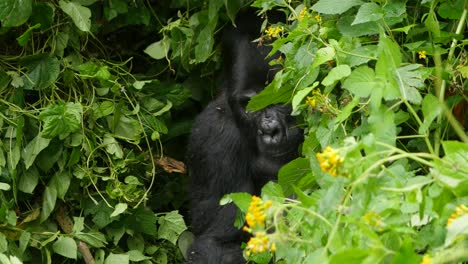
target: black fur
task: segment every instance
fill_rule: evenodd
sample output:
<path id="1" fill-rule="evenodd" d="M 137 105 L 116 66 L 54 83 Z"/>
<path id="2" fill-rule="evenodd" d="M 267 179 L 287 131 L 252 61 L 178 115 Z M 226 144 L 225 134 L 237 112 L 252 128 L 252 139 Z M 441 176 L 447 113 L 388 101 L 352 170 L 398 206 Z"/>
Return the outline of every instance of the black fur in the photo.
<path id="1" fill-rule="evenodd" d="M 267 83 L 271 82 L 278 69 L 269 66 L 268 61 L 277 57 L 264 59 L 270 50 L 268 46 L 252 42 L 261 28 L 257 17 L 248 17 L 238 21 L 238 27 L 228 29 L 225 35 L 225 84 L 220 94 L 198 117 L 193 128 L 188 149 L 187 162 L 192 178 L 189 192 L 191 196 L 191 222 L 195 240 L 188 252 L 188 263 L 203 264 L 216 264 L 245 263 L 241 248 L 241 242 L 245 240 L 246 234 L 233 226 L 236 213 L 235 205 L 220 206 L 219 201 L 223 195 L 235 192 L 246 192 L 257 195 L 265 183 L 276 178 L 278 169 L 287 162 L 297 157 L 298 147 L 302 140 L 302 131 L 298 128 L 290 114 L 290 107 L 277 105 L 271 106 L 258 112 L 246 113 L 245 107 L 250 98 L 264 88 Z"/>

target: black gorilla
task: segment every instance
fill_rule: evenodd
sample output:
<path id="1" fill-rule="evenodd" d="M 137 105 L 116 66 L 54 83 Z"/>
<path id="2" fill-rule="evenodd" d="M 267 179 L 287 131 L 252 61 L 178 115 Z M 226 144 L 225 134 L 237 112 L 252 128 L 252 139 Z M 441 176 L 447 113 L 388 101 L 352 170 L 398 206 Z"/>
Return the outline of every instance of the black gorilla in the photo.
<path id="1" fill-rule="evenodd" d="M 288 106 L 274 105 L 257 112 L 246 112 L 245 108 L 250 98 L 263 89 L 267 83 L 271 82 L 278 69 L 269 65 L 268 61 L 275 58 L 264 59 L 272 48 L 252 42 L 259 34 L 261 22 L 258 17 L 247 15 L 237 20 L 237 28 L 229 28 L 225 34 L 225 83 L 221 93 L 198 117 L 193 128 L 188 149 L 187 162 L 192 179 L 189 191 L 191 198 L 191 216 L 192 230 L 195 235 L 195 240 L 188 252 L 188 263 L 205 264 L 214 264 L 245 263 L 240 245 L 246 238 L 246 234 L 233 226 L 236 213 L 236 205 L 219 206 L 219 200 L 226 194 L 236 192 L 246 192 L 257 195 L 265 183 L 276 178 L 278 169 L 287 162 L 297 157 L 298 147 L 302 140 L 302 132 L 289 114 L 291 110 Z"/>

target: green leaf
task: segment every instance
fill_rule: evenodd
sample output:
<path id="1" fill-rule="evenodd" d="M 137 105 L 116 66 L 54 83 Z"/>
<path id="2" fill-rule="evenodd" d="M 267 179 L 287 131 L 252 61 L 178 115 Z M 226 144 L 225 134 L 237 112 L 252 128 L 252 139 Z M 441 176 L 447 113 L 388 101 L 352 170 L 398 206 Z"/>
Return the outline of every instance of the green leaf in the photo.
<path id="1" fill-rule="evenodd" d="M 247 212 L 247 210 L 252 199 L 252 195 L 248 193 L 242 193 L 231 193 L 223 196 L 221 200 L 220 201 L 220 205 L 224 205 L 228 204 L 232 202 L 243 212 Z"/>
<path id="2" fill-rule="evenodd" d="M 126 210 L 128 206 L 126 203 L 120 203 L 115 206 L 115 209 L 110 216 L 111 217 L 115 217 L 121 214 L 126 211 Z"/>
<path id="3" fill-rule="evenodd" d="M 383 17 L 383 12 L 381 7 L 375 3 L 365 3 L 360 7 L 352 24 L 353 25 L 359 24 L 372 21 L 376 21 L 382 19 Z"/>
<path id="4" fill-rule="evenodd" d="M 168 56 L 168 53 L 170 49 L 170 39 L 166 37 L 165 36 L 162 40 L 152 43 L 143 51 L 147 54 L 152 58 L 157 59 L 162 59 Z"/>
<path id="5" fill-rule="evenodd" d="M 0 190 L 3 191 L 8 191 L 12 188 L 11 187 L 10 185 L 6 183 L 0 182 Z"/>
<path id="6" fill-rule="evenodd" d="M 26 249 L 29 244 L 29 242 L 31 238 L 31 233 L 27 232 L 28 231 L 23 231 L 19 239 L 19 250 L 22 255 L 24 253 Z"/>
<path id="7" fill-rule="evenodd" d="M 286 103 L 291 99 L 291 95 L 294 87 L 287 85 L 281 85 L 282 81 L 283 75 L 278 75 L 275 78 L 272 83 L 271 83 L 264 89 L 258 94 L 251 98 L 246 108 L 247 111 L 257 111 L 266 107 L 272 104 Z"/>
<path id="8" fill-rule="evenodd" d="M 30 16 L 32 12 L 32 0 L 2 0 L 0 3 L 0 20 L 2 24 L 1 27 L 15 27 L 19 26 L 23 24 L 27 21 Z"/>
<path id="9" fill-rule="evenodd" d="M 19 45 L 21 46 L 25 46 L 29 40 L 31 36 L 33 30 L 40 28 L 41 25 L 39 24 L 35 24 L 34 26 L 30 27 L 20 36 L 16 39 Z"/>
<path id="10" fill-rule="evenodd" d="M 48 2 L 35 2 L 33 5 L 33 11 L 30 18 L 31 24 L 36 25 L 36 24 L 40 24 L 40 28 L 43 29 L 48 29 L 53 25 L 54 21 L 55 8 L 53 4 Z"/>
<path id="11" fill-rule="evenodd" d="M 304 176 L 310 172 L 310 166 L 308 158 L 298 158 L 285 165 L 279 170 L 278 175 L 278 183 L 282 188 L 285 196 L 289 196 L 289 195 L 293 194 L 293 188 L 292 186 L 297 184 Z"/>
<path id="12" fill-rule="evenodd" d="M 438 100 L 435 96 L 429 93 L 424 97 L 422 104 L 422 110 L 424 118 L 424 122 L 423 123 L 419 128 L 418 132 L 421 134 L 426 134 L 428 131 L 430 126 L 435 119 L 442 113 L 442 109 Z"/>
<path id="13" fill-rule="evenodd" d="M 364 98 L 369 97 L 373 90 L 374 89 L 379 89 L 381 86 L 381 82 L 376 79 L 375 74 L 373 70 L 367 66 L 362 66 L 355 69 L 347 79 L 343 82 L 343 87 L 355 95 L 359 97 Z"/>
<path id="14" fill-rule="evenodd" d="M 21 155 L 24 161 L 26 169 L 29 169 L 34 162 L 38 154 L 44 149 L 48 146 L 51 140 L 42 136 L 42 134 L 38 134 L 35 138 L 28 143 L 28 144 L 23 150 Z"/>
<path id="15" fill-rule="evenodd" d="M 447 234 L 446 239 L 444 245 L 446 247 L 450 246 L 452 243 L 456 241 L 457 237 L 464 238 L 466 239 L 466 236 L 468 236 L 468 214 L 465 214 L 453 220 L 451 224 L 447 228 Z"/>
<path id="16" fill-rule="evenodd" d="M 0 252 L 6 252 L 8 249 L 8 242 L 5 235 L 2 233 L 0 233 Z"/>
<path id="17" fill-rule="evenodd" d="M 140 262 L 140 261 L 152 259 L 152 257 L 146 256 L 140 251 L 138 250 L 131 250 L 127 252 L 129 255 L 129 260 L 131 261 Z"/>
<path id="18" fill-rule="evenodd" d="M 456 196 L 461 197 L 468 194 L 468 144 L 455 141 L 444 141 L 442 144 L 446 154 L 442 160 L 435 160 L 434 170 L 432 172 L 434 179 L 441 184 L 453 192 Z"/>
<path id="19" fill-rule="evenodd" d="M 348 0 L 344 1 L 340 0 L 320 0 L 316 3 L 312 7 L 313 10 L 323 14 L 341 14 L 345 12 L 354 6 L 359 5 L 361 5 L 363 2 L 359 0 Z"/>
<path id="20" fill-rule="evenodd" d="M 421 104 L 422 98 L 421 94 L 419 93 L 418 88 L 422 88 L 425 86 L 423 76 L 421 69 L 422 65 L 416 64 L 410 64 L 397 69 L 397 75 L 398 83 L 400 87 L 401 96 L 410 102 L 416 104 Z"/>
<path id="21" fill-rule="evenodd" d="M 348 77 L 351 73 L 351 68 L 347 65 L 338 65 L 338 66 L 330 70 L 330 71 L 326 77 L 321 81 L 324 86 L 328 86 L 333 85 L 338 81 L 346 77 Z"/>
<path id="22" fill-rule="evenodd" d="M 115 135 L 121 137 L 134 140 L 138 140 L 142 131 L 140 124 L 137 120 L 120 114 L 120 118 L 116 120 L 115 118 L 113 119 L 109 118 L 111 121 L 111 127 L 114 127 L 113 131 Z"/>
<path id="23" fill-rule="evenodd" d="M 318 86 L 319 82 L 315 82 L 313 85 L 303 89 L 297 92 L 294 96 L 292 100 L 292 106 L 293 110 L 292 111 L 292 115 L 296 115 L 299 114 L 299 109 L 298 109 L 303 100 L 312 90 Z"/>
<path id="24" fill-rule="evenodd" d="M 18 189 L 23 192 L 32 194 L 34 190 L 38 183 L 39 175 L 39 173 L 36 167 L 34 166 L 33 166 L 27 170 L 19 175 L 19 178 Z"/>
<path id="25" fill-rule="evenodd" d="M 75 132 L 80 128 L 81 124 L 82 107 L 81 104 L 69 102 L 65 104 L 63 102 L 54 105 L 50 105 L 40 113 L 39 117 L 44 123 L 42 133 L 44 137 L 48 138 L 52 138 L 58 136 L 62 139 L 69 135 L 69 133 Z"/>
<path id="26" fill-rule="evenodd" d="M 116 254 L 110 253 L 108 257 L 105 259 L 104 264 L 128 264 L 129 262 L 129 255 L 125 254 Z"/>
<path id="27" fill-rule="evenodd" d="M 60 64 L 57 58 L 50 56 L 46 54 L 36 54 L 38 55 L 33 55 L 22 58 L 20 62 L 23 65 L 28 69 L 27 77 L 23 76 L 24 88 L 29 90 L 32 89 L 41 90 L 45 89 L 54 84 L 58 77 L 60 72 Z"/>
<path id="28" fill-rule="evenodd" d="M 215 29 L 216 23 L 211 21 L 210 21 L 208 25 L 206 25 L 200 33 L 197 38 L 197 44 L 195 47 L 195 59 L 197 63 L 205 62 L 209 57 L 212 51 L 213 45 L 214 45 L 213 32 L 214 27 Z"/>
<path id="29" fill-rule="evenodd" d="M 316 54 L 312 67 L 316 67 L 326 62 L 334 59 L 336 54 L 336 52 L 334 48 L 332 47 L 326 47 L 319 49 L 316 53 Z"/>
<path id="30" fill-rule="evenodd" d="M 78 232 L 75 235 L 76 238 L 85 242 L 90 246 L 95 248 L 99 248 L 104 247 L 107 245 L 106 236 L 103 234 L 99 232 L 93 231 L 85 233 Z"/>
<path id="31" fill-rule="evenodd" d="M 75 259 L 77 258 L 77 245 L 74 239 L 69 237 L 59 237 L 57 241 L 53 244 L 53 248 L 54 252 L 58 254 L 68 258 Z"/>
<path id="32" fill-rule="evenodd" d="M 344 264 L 342 263 L 351 264 L 359 264 L 364 263 L 364 260 L 368 257 L 370 252 L 367 250 L 362 249 L 358 248 L 347 248 L 349 249 L 344 249 L 338 252 L 333 255 L 332 256 L 330 260 L 330 264 Z"/>
<path id="33" fill-rule="evenodd" d="M 48 219 L 48 218 L 55 207 L 57 196 L 57 192 L 55 188 L 55 186 L 46 186 L 43 195 L 42 207 L 41 216 L 40 222 L 43 222 Z"/>
<path id="34" fill-rule="evenodd" d="M 125 222 L 127 229 L 133 229 L 133 231 L 139 232 L 153 236 L 160 233 L 156 231 L 156 224 L 157 218 L 153 212 L 149 210 L 142 208 L 137 208 L 129 215 L 125 217 Z M 108 216 L 112 213 L 106 213 L 106 217 L 110 217 Z"/>
<path id="35" fill-rule="evenodd" d="M 62 0 L 60 0 L 59 3 L 60 8 L 62 9 L 64 13 L 71 17 L 74 23 L 80 30 L 85 32 L 89 32 L 91 27 L 91 12 L 89 8 L 85 7 L 80 4 L 76 2 L 70 2 Z"/>
<path id="36" fill-rule="evenodd" d="M 105 146 L 106 151 L 110 154 L 115 156 L 116 158 L 121 159 L 123 158 L 123 153 L 122 149 L 116 139 L 109 134 L 105 134 L 104 137 L 103 143 Z"/>
<path id="37" fill-rule="evenodd" d="M 174 245 L 176 245 L 177 240 L 181 233 L 187 229 L 184 221 L 182 216 L 176 211 L 172 211 L 163 216 L 158 219 L 158 224 L 160 225 L 158 231 L 158 239 L 164 239 L 170 241 Z"/>
<path id="38" fill-rule="evenodd" d="M 57 193 L 57 197 L 63 200 L 65 199 L 65 196 L 69 188 L 72 176 L 70 172 L 68 171 L 64 171 L 60 172 L 55 173 L 50 182 L 49 185 L 54 187 Z"/>

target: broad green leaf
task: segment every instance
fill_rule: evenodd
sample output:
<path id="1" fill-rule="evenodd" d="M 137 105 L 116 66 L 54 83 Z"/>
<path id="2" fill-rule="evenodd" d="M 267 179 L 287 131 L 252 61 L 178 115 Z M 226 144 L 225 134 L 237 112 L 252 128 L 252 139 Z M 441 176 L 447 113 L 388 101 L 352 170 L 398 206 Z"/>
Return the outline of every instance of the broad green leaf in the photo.
<path id="1" fill-rule="evenodd" d="M 126 211 L 128 206 L 126 203 L 120 203 L 115 206 L 115 209 L 110 216 L 110 217 L 114 217 L 119 215 Z"/>
<path id="2" fill-rule="evenodd" d="M 334 59 L 336 54 L 336 52 L 334 48 L 332 47 L 325 47 L 320 49 L 319 49 L 316 54 L 312 67 L 316 67 L 326 62 Z"/>
<path id="3" fill-rule="evenodd" d="M 426 134 L 428 131 L 430 126 L 435 119 L 442 113 L 442 109 L 438 100 L 435 96 L 429 93 L 424 97 L 422 104 L 422 110 L 424 118 L 424 122 L 423 123 L 419 128 L 418 132 L 421 134 Z"/>
<path id="4" fill-rule="evenodd" d="M 29 40 L 31 36 L 33 30 L 40 28 L 41 25 L 39 24 L 35 24 L 34 26 L 30 27 L 20 36 L 16 39 L 19 45 L 21 46 L 25 46 Z"/>
<path id="5" fill-rule="evenodd" d="M 0 191 L 8 191 L 12 188 L 11 187 L 10 185 L 6 183 L 0 182 Z"/>
<path id="6" fill-rule="evenodd" d="M 143 51 L 147 54 L 152 58 L 157 59 L 162 59 L 168 56 L 168 54 L 170 47 L 170 39 L 166 37 L 165 36 L 162 40 L 152 43 Z"/>
<path id="7" fill-rule="evenodd" d="M 132 211 L 129 215 L 125 217 L 125 224 L 127 229 L 131 229 L 136 232 L 139 232 L 153 236 L 157 234 L 159 235 L 159 231 L 156 231 L 156 224 L 157 218 L 153 212 L 149 210 L 140 207 Z M 110 212 L 106 213 L 106 217 L 109 217 L 113 210 L 110 208 Z"/>
<path id="8" fill-rule="evenodd" d="M 19 250 L 21 254 L 23 254 L 28 246 L 31 238 L 31 233 L 26 231 L 23 231 L 19 239 Z"/>
<path id="9" fill-rule="evenodd" d="M 5 235 L 2 233 L 0 233 L 0 252 L 6 252 L 8 249 L 8 242 Z"/>
<path id="10" fill-rule="evenodd" d="M 375 3 L 371 2 L 372 3 L 366 3 L 360 6 L 360 7 L 352 24 L 353 25 L 359 24 L 372 21 L 376 21 L 382 19 L 383 17 L 383 12 L 381 7 Z"/>
<path id="11" fill-rule="evenodd" d="M 279 170 L 278 175 L 278 184 L 283 188 L 284 195 L 288 196 L 293 194 L 293 190 L 292 186 L 297 184 L 306 174 L 310 172 L 310 166 L 308 158 L 297 158 L 284 166 Z"/>
<path id="12" fill-rule="evenodd" d="M 319 13 L 326 14 L 341 14 L 345 12 L 354 6 L 361 5 L 363 2 L 359 0 L 348 0 L 344 1 L 340 0 L 320 0 L 316 3 L 312 7 L 313 10 Z"/>
<path id="13" fill-rule="evenodd" d="M 60 172 L 55 173 L 51 180 L 49 184 L 51 186 L 55 186 L 55 190 L 57 191 L 57 197 L 63 200 L 65 199 L 65 196 L 69 188 L 72 176 L 70 172 L 68 171 L 61 171 L 63 172 L 58 171 Z"/>
<path id="14" fill-rule="evenodd" d="M 326 77 L 322 80 L 322 84 L 325 86 L 333 85 L 334 84 L 338 81 L 344 78 L 349 76 L 351 73 L 351 68 L 347 65 L 338 65 L 338 66 L 330 70 L 330 71 Z"/>
<path id="15" fill-rule="evenodd" d="M 451 224 L 447 228 L 447 234 L 444 247 L 447 247 L 453 243 L 457 238 L 458 237 L 462 238 L 464 236 L 465 240 L 468 235 L 468 214 L 465 214 L 453 220 Z"/>
<path id="16" fill-rule="evenodd" d="M 206 25 L 200 33 L 197 38 L 197 44 L 195 47 L 195 61 L 198 63 L 205 62 L 209 57 L 212 51 L 213 46 L 214 44 L 213 33 L 213 29 L 216 25 L 215 24 L 215 22 L 210 21 L 208 25 Z M 214 25 L 209 24 L 213 22 Z"/>
<path id="17" fill-rule="evenodd" d="M 132 118 L 122 115 L 120 115 L 120 117 L 117 121 L 116 119 L 109 116 L 108 120 L 110 120 L 111 126 L 115 135 L 121 137 L 134 140 L 138 140 L 140 137 L 141 132 L 142 134 L 142 129 L 140 124 L 137 119 Z"/>
<path id="18" fill-rule="evenodd" d="M 110 253 L 108 257 L 105 259 L 104 264 L 126 264 L 130 263 L 129 260 L 129 255 L 127 254 L 116 254 Z"/>
<path id="19" fill-rule="evenodd" d="M 373 90 L 374 89 L 381 89 L 381 83 L 375 78 L 375 74 L 373 70 L 367 66 L 362 66 L 355 69 L 347 79 L 343 82 L 343 87 L 355 95 L 359 97 L 364 98 L 369 97 Z"/>
<path id="20" fill-rule="evenodd" d="M 74 239 L 69 237 L 59 237 L 57 241 L 53 244 L 53 248 L 54 252 L 67 258 L 76 259 L 77 257 L 77 245 Z"/>
<path id="21" fill-rule="evenodd" d="M 19 175 L 19 178 L 18 189 L 23 192 L 32 194 L 38 183 L 39 177 L 39 173 L 36 167 L 37 166 L 32 166 L 27 170 Z"/>
<path id="22" fill-rule="evenodd" d="M 393 111 L 389 109 L 384 105 L 381 105 L 379 109 L 372 111 L 369 117 L 368 121 L 370 125 L 371 131 L 378 141 L 386 143 L 390 145 L 395 146 L 396 140 L 397 129 L 394 121 L 395 115 Z"/>
<path id="23" fill-rule="evenodd" d="M 184 221 L 182 216 L 176 211 L 172 211 L 161 217 L 158 220 L 159 227 L 158 232 L 158 239 L 164 239 L 170 241 L 174 245 L 176 245 L 177 240 L 181 233 L 187 229 Z"/>
<path id="24" fill-rule="evenodd" d="M 237 13 L 242 6 L 242 2 L 240 1 L 224 0 L 224 3 L 226 10 L 228 16 L 232 22 L 233 24 L 235 21 L 235 17 Z"/>
<path id="25" fill-rule="evenodd" d="M 285 196 L 281 186 L 277 183 L 272 181 L 270 181 L 262 187 L 261 192 L 261 196 L 266 200 L 271 200 L 276 201 L 282 203 L 284 200 Z"/>
<path id="26" fill-rule="evenodd" d="M 305 88 L 297 92 L 294 96 L 292 100 L 292 106 L 293 110 L 292 111 L 292 115 L 297 115 L 299 112 L 298 108 L 302 102 L 303 100 L 312 90 L 318 86 L 319 82 L 315 82 L 312 86 Z"/>
<path id="27" fill-rule="evenodd" d="M 266 107 L 272 104 L 286 103 L 291 99 L 291 95 L 294 88 L 288 85 L 281 85 L 282 80 L 283 76 L 282 74 L 277 75 L 275 78 L 272 83 L 271 83 L 264 89 L 258 94 L 251 98 L 246 108 L 247 111 L 257 111 Z"/>
<path id="28" fill-rule="evenodd" d="M 112 155 L 119 159 L 123 158 L 123 152 L 121 147 L 117 140 L 109 134 L 105 134 L 104 137 L 103 143 L 107 152 Z"/>
<path id="29" fill-rule="evenodd" d="M 62 0 L 60 0 L 59 5 L 63 12 L 64 12 L 69 16 L 71 17 L 74 23 L 80 31 L 89 32 L 91 27 L 91 12 L 89 8 L 85 7 L 80 4 L 76 2 L 70 2 Z"/>
<path id="30" fill-rule="evenodd" d="M 344 264 L 342 263 L 351 264 L 360 264 L 364 263 L 364 260 L 369 256 L 370 252 L 369 250 L 366 250 L 358 248 L 348 248 L 340 251 L 332 255 L 332 256 L 329 263 L 332 264 Z"/>
<path id="31" fill-rule="evenodd" d="M 380 39 L 379 46 L 378 44 L 379 50 L 378 57 L 375 69 L 376 76 L 380 79 L 386 84 L 382 86 L 382 97 L 386 100 L 394 100 L 400 98 L 400 89 L 399 82 L 397 82 L 397 72 L 397 68 L 401 65 L 402 57 L 398 44 L 393 41 L 389 37 L 381 36 Z M 398 81 L 402 81 L 399 77 Z"/>
<path id="32" fill-rule="evenodd" d="M 2 0 L 0 3 L 0 20 L 3 28 L 8 27 L 16 27 L 21 25 L 25 23 L 28 19 L 32 12 L 32 0 Z"/>
<path id="33" fill-rule="evenodd" d="M 422 73 L 420 69 L 422 65 L 416 64 L 411 64 L 398 68 L 396 72 L 398 83 L 400 87 L 401 96 L 410 102 L 414 104 L 421 104 L 422 98 L 421 94 L 419 93 L 418 89 L 424 87 L 424 81 Z"/>
<path id="34" fill-rule="evenodd" d="M 188 231 L 184 231 L 179 237 L 178 242 L 178 248 L 186 260 L 187 258 L 188 250 L 193 243 L 195 237 L 192 233 Z"/>
<path id="35" fill-rule="evenodd" d="M 141 251 L 137 250 L 131 250 L 127 252 L 129 255 L 129 260 L 131 261 L 140 262 L 140 261 L 152 259 L 153 258 L 149 256 L 145 256 Z"/>
<path id="36" fill-rule="evenodd" d="M 247 210 L 251 201 L 252 197 L 253 196 L 247 193 L 229 193 L 231 194 L 224 195 L 220 201 L 220 205 L 225 205 L 232 202 L 243 212 L 247 212 Z"/>
<path id="37" fill-rule="evenodd" d="M 52 211 L 54 210 L 56 202 L 57 196 L 57 192 L 55 188 L 55 186 L 46 186 L 42 197 L 43 199 L 42 204 L 42 208 L 40 222 L 43 222 L 48 219 Z"/>
<path id="38" fill-rule="evenodd" d="M 53 4 L 48 2 L 35 2 L 33 5 L 33 10 L 30 19 L 32 25 L 40 24 L 40 28 L 43 29 L 48 29 L 52 26 L 54 22 L 55 8 Z"/>
<path id="39" fill-rule="evenodd" d="M 442 160 L 435 160 L 434 170 L 431 173 L 436 181 L 450 190 L 457 196 L 460 197 L 464 196 L 468 194 L 468 145 L 462 142 L 450 141 L 446 141 L 442 143 L 446 154 Z"/>
<path id="40" fill-rule="evenodd" d="M 103 234 L 99 232 L 95 231 L 85 233 L 79 232 L 75 234 L 75 237 L 80 240 L 84 241 L 86 243 L 90 246 L 96 248 L 100 248 L 104 247 L 108 244 L 106 240 L 106 236 Z"/>
<path id="41" fill-rule="evenodd" d="M 24 84 L 24 89 L 29 89 L 42 90 L 47 88 L 53 84 L 59 76 L 60 68 L 60 64 L 57 58 L 50 56 L 46 54 L 36 54 L 38 55 L 33 55 L 22 58 L 20 62 L 23 65 L 28 69 L 27 73 L 27 77 L 25 76 L 22 77 Z"/>
<path id="42" fill-rule="evenodd" d="M 65 103 L 62 102 L 58 104 L 50 105 L 40 113 L 39 117 L 44 123 L 42 133 L 44 137 L 48 138 L 52 138 L 58 136 L 60 138 L 64 138 L 70 134 L 76 131 L 80 128 L 81 122 L 81 116 L 83 111 L 81 104 L 69 102 Z"/>
<path id="43" fill-rule="evenodd" d="M 44 149 L 48 146 L 51 140 L 42 136 L 42 134 L 38 134 L 34 139 L 30 141 L 26 147 L 23 150 L 21 155 L 24 161 L 26 169 L 29 169 L 34 162 L 38 154 Z"/>

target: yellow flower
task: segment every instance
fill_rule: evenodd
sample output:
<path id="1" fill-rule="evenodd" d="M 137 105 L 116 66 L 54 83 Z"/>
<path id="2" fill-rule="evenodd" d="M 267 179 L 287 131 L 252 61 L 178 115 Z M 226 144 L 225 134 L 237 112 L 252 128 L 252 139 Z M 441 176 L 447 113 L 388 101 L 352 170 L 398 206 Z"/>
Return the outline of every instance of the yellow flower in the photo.
<path id="1" fill-rule="evenodd" d="M 310 17 L 310 15 L 306 7 L 304 7 L 301 11 L 298 17 L 299 20 L 302 20 L 303 18 Z"/>
<path id="2" fill-rule="evenodd" d="M 431 264 L 432 262 L 432 258 L 428 255 L 424 255 L 422 259 L 421 264 Z"/>
<path id="3" fill-rule="evenodd" d="M 373 211 L 368 211 L 363 217 L 364 222 L 369 225 L 374 227 L 378 227 L 381 226 L 383 218 L 377 213 Z M 379 227 L 379 231 L 383 231 L 383 229 Z"/>
<path id="4" fill-rule="evenodd" d="M 447 221 L 447 227 L 449 227 L 455 219 L 456 219 L 468 213 L 468 207 L 466 207 L 463 203 L 455 208 L 455 212 L 451 214 L 448 220 Z"/>
<path id="5" fill-rule="evenodd" d="M 342 165 L 343 161 L 343 158 L 339 156 L 338 152 L 330 147 L 328 145 L 322 153 L 317 153 L 316 156 L 320 164 L 321 169 L 326 172 L 330 174 L 334 177 L 338 176 L 338 168 Z"/>
<path id="6" fill-rule="evenodd" d="M 419 59 L 425 59 L 426 57 L 426 51 L 422 50 L 424 51 L 420 51 L 418 52 L 419 56 Z"/>
<path id="7" fill-rule="evenodd" d="M 266 33 L 268 37 L 273 38 L 275 38 L 279 36 L 283 31 L 283 27 L 279 26 L 274 26 L 276 27 L 270 27 L 265 30 L 265 34 Z"/>
<path id="8" fill-rule="evenodd" d="M 306 105 L 307 105 L 313 108 L 316 106 L 316 101 L 313 97 L 307 96 L 306 101 Z"/>
<path id="9" fill-rule="evenodd" d="M 262 201 L 262 199 L 254 195 L 249 206 L 246 216 L 246 222 L 248 226 L 248 227 L 252 228 L 256 226 L 257 225 L 261 227 L 264 227 L 266 218 L 265 210 L 271 206 L 273 202 L 269 201 Z"/>
<path id="10" fill-rule="evenodd" d="M 314 17 L 317 22 L 317 23 L 321 23 L 322 21 L 322 17 L 318 14 L 315 16 Z"/>
<path id="11" fill-rule="evenodd" d="M 246 250 L 247 248 L 247 253 L 246 251 L 247 256 L 249 256 L 253 253 L 262 253 L 268 250 L 274 253 L 276 250 L 276 246 L 273 242 L 270 246 L 269 239 L 268 237 L 267 237 L 265 232 L 256 232 L 254 236 L 250 238 L 250 239 L 247 243 Z"/>

